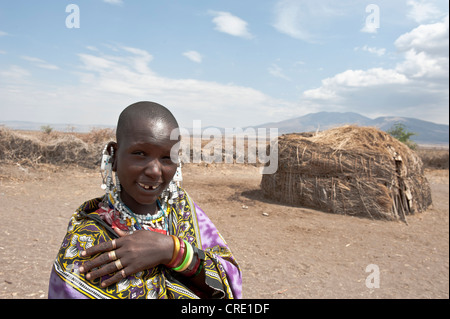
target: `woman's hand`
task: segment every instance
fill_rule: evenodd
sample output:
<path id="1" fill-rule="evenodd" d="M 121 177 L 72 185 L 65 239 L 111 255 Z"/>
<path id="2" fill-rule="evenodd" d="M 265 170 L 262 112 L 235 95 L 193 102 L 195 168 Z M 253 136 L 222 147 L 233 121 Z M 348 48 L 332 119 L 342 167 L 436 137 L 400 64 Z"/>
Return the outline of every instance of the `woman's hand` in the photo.
<path id="1" fill-rule="evenodd" d="M 120 238 L 99 244 L 89 248 L 81 253 L 82 257 L 89 257 L 101 253 L 99 256 L 83 264 L 79 269 L 81 273 L 86 273 L 86 279 L 91 280 L 110 274 L 115 273 L 112 277 L 102 282 L 101 286 L 106 287 L 118 282 L 124 278 L 143 270 L 152 268 L 159 265 L 168 263 L 172 257 L 174 246 L 172 237 L 151 231 L 141 230 L 129 235 L 117 229 L 114 230 L 122 237 Z M 101 267 L 93 271 L 90 270 L 97 267 Z"/>

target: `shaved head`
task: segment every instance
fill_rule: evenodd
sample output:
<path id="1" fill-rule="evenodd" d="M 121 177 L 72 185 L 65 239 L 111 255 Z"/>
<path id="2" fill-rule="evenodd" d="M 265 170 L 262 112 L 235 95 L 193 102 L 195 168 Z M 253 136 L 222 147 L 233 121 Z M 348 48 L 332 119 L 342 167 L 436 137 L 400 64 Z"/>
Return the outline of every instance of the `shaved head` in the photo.
<path id="1" fill-rule="evenodd" d="M 120 140 L 125 137 L 130 128 L 134 127 L 138 122 L 140 123 L 144 122 L 153 127 L 157 135 L 158 133 L 158 128 L 169 128 L 172 130 L 179 127 L 175 118 L 171 112 L 165 107 L 157 103 L 145 101 L 141 101 L 130 105 L 122 111 L 119 117 L 116 133 L 116 140 L 120 145 Z"/>

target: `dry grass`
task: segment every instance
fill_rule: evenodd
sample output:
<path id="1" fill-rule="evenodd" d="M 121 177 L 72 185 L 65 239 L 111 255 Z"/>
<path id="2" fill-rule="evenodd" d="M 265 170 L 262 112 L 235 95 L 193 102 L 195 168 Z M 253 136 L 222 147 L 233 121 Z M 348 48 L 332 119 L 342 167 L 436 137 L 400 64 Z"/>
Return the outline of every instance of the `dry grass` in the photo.
<path id="1" fill-rule="evenodd" d="M 443 169 L 449 169 L 449 149 L 439 148 L 423 147 L 419 147 L 417 153 L 422 160 L 423 163 L 426 168 Z"/>
<path id="2" fill-rule="evenodd" d="M 30 166 L 41 164 L 48 164 L 63 165 L 70 164 L 89 168 L 93 168 L 99 166 L 101 150 L 107 142 L 114 139 L 113 130 L 103 129 L 95 129 L 88 133 L 74 133 L 52 132 L 49 134 L 42 132 L 29 132 L 15 131 L 5 128 L 0 128 L 0 160 L 6 163 L 17 163 L 21 165 Z"/>

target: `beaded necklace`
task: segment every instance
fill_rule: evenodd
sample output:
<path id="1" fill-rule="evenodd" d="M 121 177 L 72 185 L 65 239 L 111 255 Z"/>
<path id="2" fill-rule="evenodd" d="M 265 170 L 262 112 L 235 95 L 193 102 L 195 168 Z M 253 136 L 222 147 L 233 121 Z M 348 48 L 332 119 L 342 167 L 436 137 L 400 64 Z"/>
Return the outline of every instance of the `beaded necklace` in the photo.
<path id="1" fill-rule="evenodd" d="M 107 196 L 109 207 L 114 210 L 121 221 L 128 226 L 130 232 L 143 229 L 146 230 L 160 230 L 164 232 L 164 233 L 168 233 L 168 215 L 170 211 L 170 206 L 167 204 L 164 210 L 158 198 L 157 203 L 159 209 L 157 214 L 153 215 L 149 213 L 149 214 L 143 216 L 134 214 L 121 200 L 117 193 L 113 192 L 114 193 L 108 193 Z"/>

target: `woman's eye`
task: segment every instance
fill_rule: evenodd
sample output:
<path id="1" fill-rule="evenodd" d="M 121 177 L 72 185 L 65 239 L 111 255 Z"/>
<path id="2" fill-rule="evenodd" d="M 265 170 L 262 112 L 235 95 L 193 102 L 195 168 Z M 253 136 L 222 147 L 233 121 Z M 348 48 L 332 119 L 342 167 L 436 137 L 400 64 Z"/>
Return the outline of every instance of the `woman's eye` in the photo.
<path id="1" fill-rule="evenodd" d="M 131 154 L 135 155 L 142 156 L 144 155 L 144 152 L 140 151 L 136 151 Z"/>

